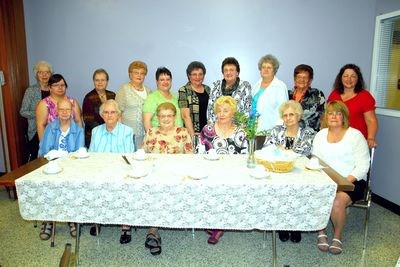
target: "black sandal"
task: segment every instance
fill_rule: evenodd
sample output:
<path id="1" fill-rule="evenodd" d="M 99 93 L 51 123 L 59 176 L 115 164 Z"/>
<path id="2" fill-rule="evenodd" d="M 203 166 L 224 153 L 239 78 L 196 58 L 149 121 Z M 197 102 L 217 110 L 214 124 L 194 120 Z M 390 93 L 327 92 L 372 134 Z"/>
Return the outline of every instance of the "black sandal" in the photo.
<path id="1" fill-rule="evenodd" d="M 121 232 L 120 243 L 121 244 L 126 244 L 130 242 L 131 242 L 131 228 L 130 226 L 127 228 L 123 228 L 127 226 L 122 226 Z"/>
<path id="2" fill-rule="evenodd" d="M 70 229 L 70 233 L 71 237 L 75 238 L 77 234 L 77 231 L 75 223 L 71 222 L 68 222 L 69 227 Z"/>
<path id="3" fill-rule="evenodd" d="M 52 232 L 53 224 L 52 222 L 43 222 L 41 228 L 41 230 L 39 236 L 41 240 L 48 240 L 51 236 Z"/>
<path id="4" fill-rule="evenodd" d="M 162 249 L 161 248 L 161 238 L 158 234 L 148 233 L 146 237 L 145 246 L 145 247 L 149 249 L 151 254 L 153 255 L 157 255 L 161 254 Z"/>

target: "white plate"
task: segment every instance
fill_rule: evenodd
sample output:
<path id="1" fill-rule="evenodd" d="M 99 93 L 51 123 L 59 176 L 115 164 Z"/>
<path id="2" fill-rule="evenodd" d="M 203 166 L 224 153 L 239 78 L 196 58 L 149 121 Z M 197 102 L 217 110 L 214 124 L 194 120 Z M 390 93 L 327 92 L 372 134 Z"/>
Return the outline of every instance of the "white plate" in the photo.
<path id="1" fill-rule="evenodd" d="M 77 153 L 76 152 L 75 156 L 80 159 L 88 158 L 90 155 L 89 153 L 83 154 L 85 155 L 81 155 Z"/>
<path id="2" fill-rule="evenodd" d="M 137 155 L 133 154 L 133 159 L 139 161 L 143 161 L 148 159 L 149 157 L 149 156 L 147 153 L 144 158 L 138 158 Z"/>
<path id="3" fill-rule="evenodd" d="M 320 170 L 324 168 L 327 168 L 325 167 L 321 165 L 320 165 L 317 167 L 312 167 L 307 164 L 306 163 L 305 167 L 310 170 Z"/>
<path id="4" fill-rule="evenodd" d="M 146 170 L 145 172 L 137 173 L 132 172 L 128 174 L 128 176 L 134 178 L 134 179 L 138 179 L 142 177 L 144 177 L 148 175 L 148 173 Z"/>
<path id="5" fill-rule="evenodd" d="M 259 172 L 261 171 L 253 172 L 251 170 L 249 174 L 251 178 L 257 179 L 261 179 L 268 178 L 271 174 L 271 173 L 267 171 L 263 171 Z"/>
<path id="6" fill-rule="evenodd" d="M 43 171 L 43 173 L 48 174 L 57 174 L 61 172 L 62 170 L 62 168 L 56 169 L 58 170 L 55 170 L 51 171 L 46 169 L 48 168 L 44 168 Z"/>
<path id="7" fill-rule="evenodd" d="M 219 155 L 213 156 L 208 155 L 210 154 L 204 154 L 204 158 L 207 160 L 211 160 L 211 161 L 215 160 L 219 160 L 220 156 Z"/>
<path id="8" fill-rule="evenodd" d="M 191 173 L 187 176 L 191 179 L 195 180 L 199 180 L 206 179 L 208 176 L 208 174 L 204 173 Z"/>

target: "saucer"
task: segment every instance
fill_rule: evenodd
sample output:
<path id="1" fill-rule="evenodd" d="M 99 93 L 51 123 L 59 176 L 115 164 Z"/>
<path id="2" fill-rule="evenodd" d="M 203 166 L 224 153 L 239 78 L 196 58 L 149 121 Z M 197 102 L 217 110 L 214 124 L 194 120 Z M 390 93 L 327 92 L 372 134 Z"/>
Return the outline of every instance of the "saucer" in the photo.
<path id="1" fill-rule="evenodd" d="M 212 160 L 210 161 L 219 160 L 220 156 L 219 154 L 218 156 L 218 154 L 214 156 L 210 156 L 209 154 L 204 154 L 204 158 L 207 160 Z"/>
<path id="2" fill-rule="evenodd" d="M 55 170 L 49 170 L 46 168 L 44 168 L 43 171 L 44 174 L 57 174 L 61 172 L 62 170 L 62 168 L 59 168 Z"/>
<path id="3" fill-rule="evenodd" d="M 147 155 L 146 153 L 144 157 L 139 157 L 135 154 L 133 154 L 133 159 L 139 161 L 143 161 L 148 159 L 149 157 L 148 153 Z"/>
<path id="4" fill-rule="evenodd" d="M 316 166 L 312 166 L 312 167 L 307 164 L 305 166 L 306 169 L 311 170 L 320 170 L 324 168 L 327 168 L 321 165 Z"/>
<path id="5" fill-rule="evenodd" d="M 76 153 L 75 156 L 80 159 L 88 158 L 90 155 L 89 153 L 82 154 Z"/>
<path id="6" fill-rule="evenodd" d="M 188 174 L 188 177 L 191 179 L 195 180 L 199 180 L 206 179 L 208 176 L 208 174 L 204 172 L 199 172 L 197 173 L 192 173 Z"/>
<path id="7" fill-rule="evenodd" d="M 141 179 L 139 178 L 144 177 L 148 175 L 148 172 L 146 171 L 142 171 L 144 172 L 137 172 L 139 173 L 132 172 L 127 175 L 130 177 L 136 179 Z"/>
<path id="8" fill-rule="evenodd" d="M 265 170 L 263 171 L 258 171 L 256 172 L 252 171 L 251 170 L 249 174 L 251 178 L 257 179 L 261 179 L 268 178 L 271 174 L 271 173 Z"/>

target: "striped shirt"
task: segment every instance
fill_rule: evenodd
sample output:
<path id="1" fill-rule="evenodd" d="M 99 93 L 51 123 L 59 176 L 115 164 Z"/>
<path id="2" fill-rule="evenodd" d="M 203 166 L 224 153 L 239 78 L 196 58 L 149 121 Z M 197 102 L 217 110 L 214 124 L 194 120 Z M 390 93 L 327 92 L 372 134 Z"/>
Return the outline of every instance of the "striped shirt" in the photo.
<path id="1" fill-rule="evenodd" d="M 123 153 L 130 153 L 134 152 L 133 133 L 132 128 L 121 123 L 117 122 L 117 124 L 111 132 L 107 131 L 105 123 L 96 127 L 92 131 L 92 135 L 89 150 L 91 152 L 100 152 Z"/>

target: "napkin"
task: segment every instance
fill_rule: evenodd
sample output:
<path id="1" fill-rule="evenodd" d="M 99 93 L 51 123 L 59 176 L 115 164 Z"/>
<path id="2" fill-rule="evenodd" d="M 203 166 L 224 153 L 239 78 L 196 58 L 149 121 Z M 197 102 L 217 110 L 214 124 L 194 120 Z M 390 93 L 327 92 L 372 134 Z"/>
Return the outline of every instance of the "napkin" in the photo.
<path id="1" fill-rule="evenodd" d="M 44 156 L 47 160 L 51 160 L 62 157 L 68 155 L 68 152 L 67 151 L 59 150 L 52 150 L 50 151 L 46 154 Z"/>

